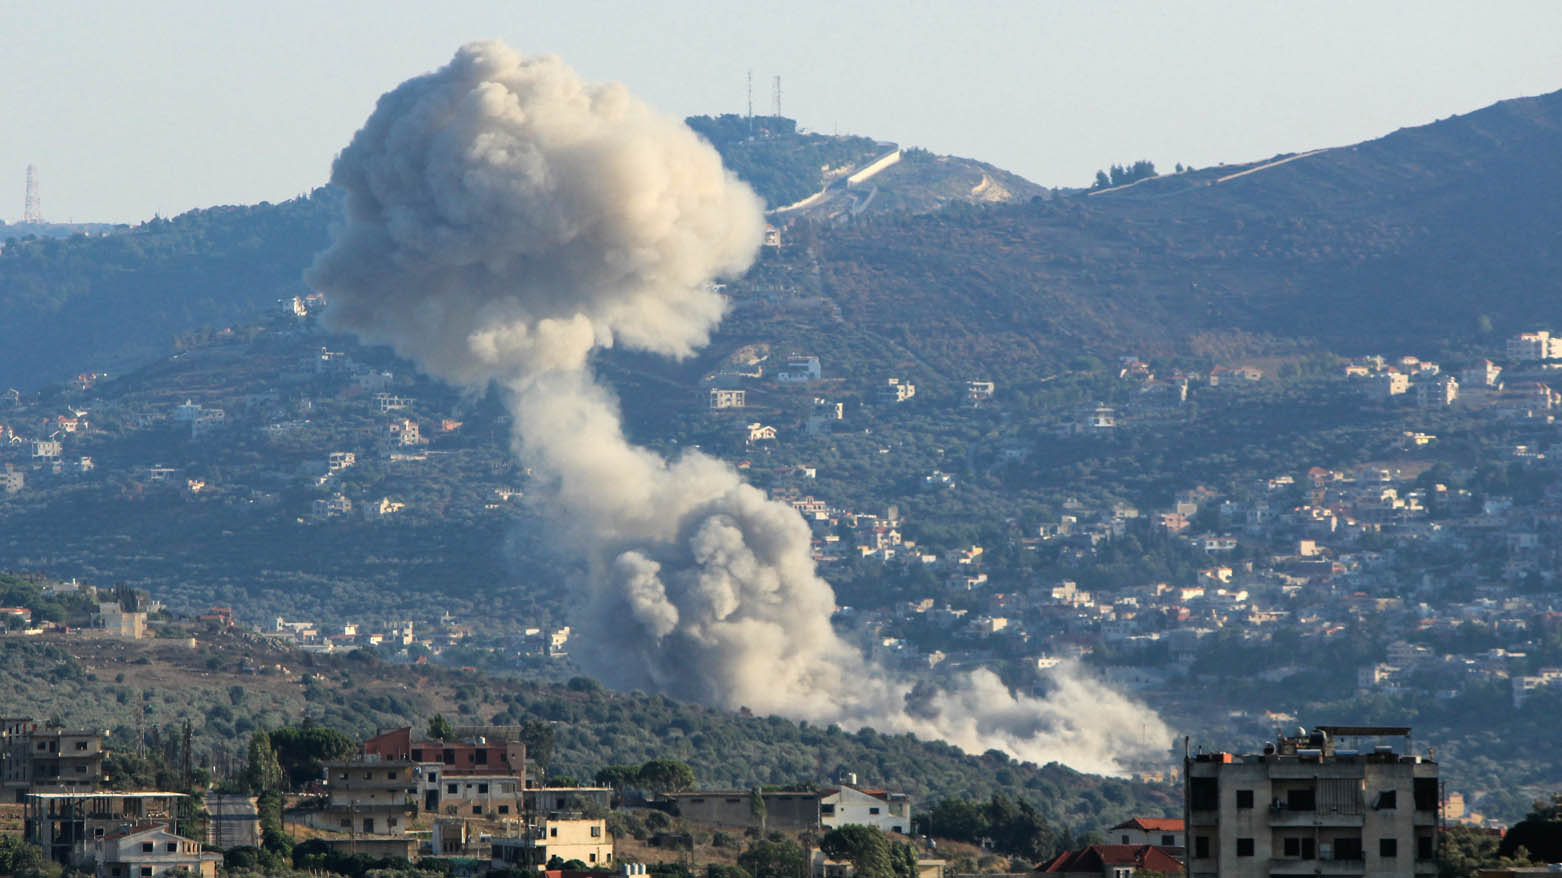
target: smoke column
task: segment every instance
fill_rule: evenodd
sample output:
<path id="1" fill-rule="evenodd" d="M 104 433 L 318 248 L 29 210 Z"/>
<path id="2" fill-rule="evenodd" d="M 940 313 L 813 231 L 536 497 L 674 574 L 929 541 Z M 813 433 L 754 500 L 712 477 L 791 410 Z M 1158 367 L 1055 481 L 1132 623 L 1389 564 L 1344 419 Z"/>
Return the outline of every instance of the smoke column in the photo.
<path id="1" fill-rule="evenodd" d="M 912 685 L 873 663 L 833 631 L 834 592 L 814 570 L 808 526 L 797 512 L 741 481 L 731 465 L 695 451 L 670 460 L 626 441 L 616 400 L 593 379 L 591 352 L 616 345 L 684 358 L 705 343 L 724 311 L 710 281 L 743 273 L 756 254 L 763 231 L 762 203 L 682 121 L 660 115 L 616 84 L 588 84 L 555 57 L 527 58 L 491 41 L 463 46 L 447 66 L 389 91 L 332 167 L 332 182 L 348 191 L 346 222 L 306 275 L 310 284 L 329 294 L 334 325 L 391 346 L 434 376 L 470 388 L 501 385 L 514 416 L 516 451 L 538 476 L 542 508 L 587 558 L 590 585 L 580 624 L 586 669 L 615 687 L 652 690 L 721 707 L 943 739 L 975 753 L 993 747 L 1034 762 L 1062 761 L 1084 770 L 1118 771 L 1124 758 L 1160 752 L 1171 735 L 1147 709 L 1070 671 L 1056 673 L 1047 700 L 1012 694 L 991 672 L 977 670 L 947 688 Z"/>

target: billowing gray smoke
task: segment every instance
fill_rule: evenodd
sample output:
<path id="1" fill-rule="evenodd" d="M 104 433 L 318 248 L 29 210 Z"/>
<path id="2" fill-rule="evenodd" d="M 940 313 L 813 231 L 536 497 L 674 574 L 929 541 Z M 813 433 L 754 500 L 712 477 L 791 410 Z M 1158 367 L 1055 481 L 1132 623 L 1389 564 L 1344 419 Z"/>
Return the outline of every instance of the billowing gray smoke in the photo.
<path id="1" fill-rule="evenodd" d="M 307 274 L 310 283 L 330 295 L 332 321 L 372 341 L 389 343 L 433 375 L 470 388 L 500 383 L 515 414 L 517 451 L 545 484 L 543 507 L 588 558 L 591 585 L 580 626 L 587 669 L 615 686 L 650 689 L 727 708 L 942 738 L 974 752 L 998 747 L 1022 758 L 1106 771 L 1170 739 L 1146 709 L 1071 673 L 1057 674 L 1047 700 L 1012 695 L 991 672 L 975 672 L 950 689 L 917 689 L 870 662 L 831 628 L 834 595 L 811 561 L 809 527 L 795 511 L 742 482 L 731 466 L 695 451 L 670 461 L 625 440 L 615 399 L 595 382 L 588 361 L 593 350 L 615 344 L 682 358 L 704 343 L 724 311 L 710 281 L 743 273 L 756 254 L 763 230 L 762 202 L 722 166 L 718 154 L 677 120 L 659 115 L 616 84 L 587 84 L 555 57 L 524 58 L 497 42 L 464 46 L 447 67 L 407 82 L 387 94 L 333 166 L 332 182 L 348 190 L 348 222 Z"/>

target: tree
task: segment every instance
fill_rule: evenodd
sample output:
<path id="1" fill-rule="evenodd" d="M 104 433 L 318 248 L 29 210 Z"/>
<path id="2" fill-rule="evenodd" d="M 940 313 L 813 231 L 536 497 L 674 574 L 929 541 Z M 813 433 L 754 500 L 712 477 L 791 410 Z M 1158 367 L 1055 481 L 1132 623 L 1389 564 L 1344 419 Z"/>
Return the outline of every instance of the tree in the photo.
<path id="1" fill-rule="evenodd" d="M 428 735 L 431 739 L 441 741 L 451 740 L 455 738 L 455 732 L 450 722 L 441 713 L 437 713 L 429 720 Z"/>
<path id="2" fill-rule="evenodd" d="M 831 830 L 820 839 L 820 849 L 828 858 L 852 862 L 855 875 L 861 878 L 896 878 L 890 843 L 882 831 L 876 827 L 853 824 Z"/>
<path id="3" fill-rule="evenodd" d="M 295 786 L 301 786 L 321 776 L 324 762 L 352 758 L 358 751 L 357 742 L 333 728 L 316 725 L 297 727 L 282 727 L 269 732 L 269 740 L 288 782 Z"/>
<path id="4" fill-rule="evenodd" d="M 530 719 L 522 724 L 520 737 L 525 746 L 528 761 L 535 763 L 546 769 L 550 761 L 554 747 L 555 735 L 553 725 L 542 720 Z"/>
<path id="5" fill-rule="evenodd" d="M 283 785 L 284 773 L 270 738 L 265 732 L 258 731 L 253 734 L 249 743 L 244 779 L 251 792 L 259 795 L 280 790 Z"/>
<path id="6" fill-rule="evenodd" d="M 1525 819 L 1512 827 L 1503 837 L 1497 852 L 1504 857 L 1513 857 L 1521 850 L 1527 850 L 1530 858 L 1546 863 L 1562 862 L 1562 793 L 1552 795 L 1551 801 L 1536 800 L 1532 809 Z"/>
<path id="7" fill-rule="evenodd" d="M 0 874 L 21 876 L 41 874 L 42 862 L 41 849 L 15 836 L 2 836 L 0 840 Z"/>
<path id="8" fill-rule="evenodd" d="M 738 856 L 738 865 L 751 878 L 792 878 L 803 873 L 805 856 L 801 847 L 790 838 L 779 841 L 759 841 L 750 846 L 748 850 Z"/>
<path id="9" fill-rule="evenodd" d="M 637 777 L 640 786 L 656 794 L 689 790 L 694 786 L 694 776 L 691 768 L 683 762 L 662 759 L 648 761 L 640 767 Z"/>
<path id="10" fill-rule="evenodd" d="M 761 837 L 765 837 L 768 811 L 762 790 L 756 787 L 751 790 L 749 800 L 750 814 L 758 824 Z"/>

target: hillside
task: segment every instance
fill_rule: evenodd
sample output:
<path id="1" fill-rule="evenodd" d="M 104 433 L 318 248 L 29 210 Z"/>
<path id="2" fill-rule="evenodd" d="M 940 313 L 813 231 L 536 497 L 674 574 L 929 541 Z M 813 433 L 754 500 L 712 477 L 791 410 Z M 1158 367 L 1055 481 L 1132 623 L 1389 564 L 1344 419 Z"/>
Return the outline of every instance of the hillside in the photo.
<path id="1" fill-rule="evenodd" d="M 217 207 L 189 212 L 171 220 L 157 219 L 108 235 L 10 240 L 0 255 L 0 385 L 32 388 L 85 371 L 115 372 L 164 354 L 177 334 L 203 327 L 218 328 L 254 317 L 280 299 L 304 293 L 299 274 L 315 252 L 327 243 L 327 227 L 339 210 L 340 197 L 324 188 L 310 196 L 275 205 Z"/>
<path id="2" fill-rule="evenodd" d="M 1172 813 L 1177 795 L 1170 789 L 1080 774 L 1062 766 L 1022 764 L 992 755 L 965 755 L 947 745 L 863 730 L 851 733 L 768 717 L 746 716 L 679 704 L 661 696 L 607 692 L 584 678 L 559 685 L 459 670 L 387 664 L 366 651 L 331 657 L 287 650 L 254 635 L 195 627 L 195 645 L 175 636 L 137 643 L 79 636 L 0 637 L 0 693 L 12 714 L 58 719 L 74 727 L 112 729 L 115 745 L 124 748 L 140 730 L 173 729 L 189 720 L 197 750 L 239 756 L 250 730 L 297 724 L 302 717 L 359 738 L 404 724 L 422 728 L 436 711 L 459 722 L 544 723 L 553 729 L 553 750 L 540 756 L 549 776 L 589 779 L 605 766 L 668 758 L 689 762 L 701 787 L 733 788 L 828 781 L 843 769 L 857 772 L 865 782 L 908 792 L 923 803 L 945 797 L 986 798 L 997 792 L 1030 801 L 1050 820 L 1080 831 L 1099 830 L 1134 813 Z"/>
<path id="3" fill-rule="evenodd" d="M 1056 196 L 989 165 L 906 149 L 901 160 L 855 186 L 846 179 L 896 148 L 867 138 L 800 134 L 791 119 L 693 116 L 689 121 L 775 209 L 823 193 L 819 202 L 776 215 L 787 230 L 783 257 L 835 304 L 845 325 L 883 338 L 873 357 L 892 347 L 952 379 L 972 369 L 1020 375 L 1068 362 L 1082 353 L 1200 356 L 1278 339 L 1339 351 L 1433 341 L 1457 343 L 1559 317 L 1558 268 L 1562 268 L 1562 93 L 1511 101 L 1353 146 L 1157 177 L 1113 190 Z M 177 333 L 238 322 L 301 290 L 299 274 L 325 240 L 339 198 L 325 190 L 286 204 L 212 208 L 107 236 L 11 242 L 0 255 L 0 384 L 29 387 L 91 369 L 113 370 L 160 353 Z"/>
<path id="4" fill-rule="evenodd" d="M 1110 191 L 980 210 L 958 205 L 934 214 L 883 218 L 818 235 L 821 279 L 846 323 L 888 336 L 942 372 L 968 364 L 1013 377 L 1058 366 L 1079 354 L 1206 357 L 1216 348 L 1274 349 L 1274 339 L 1346 353 L 1378 348 L 1458 344 L 1562 319 L 1562 239 L 1562 93 L 1514 101 L 1351 147 L 1320 151 L 1295 159 L 1169 175 Z"/>

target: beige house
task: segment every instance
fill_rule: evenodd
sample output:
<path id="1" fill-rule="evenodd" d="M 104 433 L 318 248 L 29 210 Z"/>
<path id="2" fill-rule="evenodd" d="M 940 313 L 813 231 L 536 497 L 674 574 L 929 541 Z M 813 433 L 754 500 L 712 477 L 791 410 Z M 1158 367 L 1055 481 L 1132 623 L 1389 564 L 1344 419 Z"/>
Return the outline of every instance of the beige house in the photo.
<path id="1" fill-rule="evenodd" d="M 141 639 L 146 637 L 146 629 L 147 613 L 143 611 L 126 611 L 118 601 L 99 604 L 99 614 L 103 628 L 109 636 L 121 639 Z"/>
<path id="2" fill-rule="evenodd" d="M 541 869 L 556 856 L 563 861 L 576 860 L 592 867 L 613 865 L 613 840 L 605 825 L 605 820 L 570 816 L 552 816 L 532 826 L 520 837 L 491 839 L 492 861 L 495 868 L 521 867 Z"/>
<path id="3" fill-rule="evenodd" d="M 200 843 L 169 831 L 166 824 L 150 823 L 135 826 L 97 838 L 93 847 L 97 878 L 156 878 L 177 869 L 182 869 L 199 878 L 215 878 L 218 866 L 223 859 L 221 854 L 204 852 Z"/>

